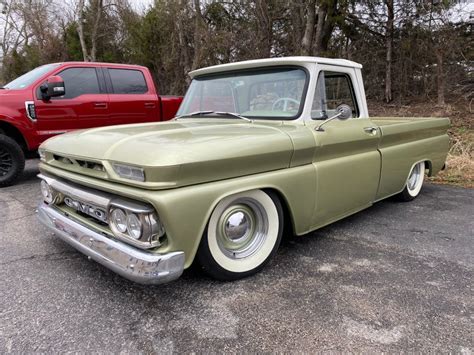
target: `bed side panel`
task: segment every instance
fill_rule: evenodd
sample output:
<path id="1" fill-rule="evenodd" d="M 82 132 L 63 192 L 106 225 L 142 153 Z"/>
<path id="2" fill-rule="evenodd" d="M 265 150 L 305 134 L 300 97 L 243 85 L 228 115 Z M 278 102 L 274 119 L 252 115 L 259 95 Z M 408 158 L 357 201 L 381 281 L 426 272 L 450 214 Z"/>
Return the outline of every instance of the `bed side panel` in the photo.
<path id="1" fill-rule="evenodd" d="M 449 148 L 449 138 L 446 131 L 449 127 L 449 119 L 443 118 L 412 118 L 403 120 L 405 121 L 391 124 L 384 124 L 384 119 L 373 119 L 374 123 L 379 124 L 382 132 L 382 137 L 379 147 L 382 159 L 382 165 L 381 178 L 376 200 L 379 200 L 402 191 L 405 185 L 410 171 L 414 164 L 424 160 L 430 162 L 432 175 L 436 174 L 444 165 Z"/>

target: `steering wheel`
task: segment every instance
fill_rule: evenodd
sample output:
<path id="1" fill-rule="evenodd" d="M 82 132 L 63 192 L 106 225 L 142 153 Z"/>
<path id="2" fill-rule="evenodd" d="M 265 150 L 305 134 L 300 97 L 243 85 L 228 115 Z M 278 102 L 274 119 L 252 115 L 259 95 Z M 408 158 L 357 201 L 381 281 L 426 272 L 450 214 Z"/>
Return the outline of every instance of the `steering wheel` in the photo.
<path id="1" fill-rule="evenodd" d="M 292 102 L 299 106 L 300 102 L 298 100 L 291 98 L 287 97 L 283 97 L 278 99 L 273 103 L 272 108 L 272 110 L 275 111 L 276 106 L 281 102 L 283 102 L 283 111 L 287 111 L 289 101 L 290 102 Z"/>

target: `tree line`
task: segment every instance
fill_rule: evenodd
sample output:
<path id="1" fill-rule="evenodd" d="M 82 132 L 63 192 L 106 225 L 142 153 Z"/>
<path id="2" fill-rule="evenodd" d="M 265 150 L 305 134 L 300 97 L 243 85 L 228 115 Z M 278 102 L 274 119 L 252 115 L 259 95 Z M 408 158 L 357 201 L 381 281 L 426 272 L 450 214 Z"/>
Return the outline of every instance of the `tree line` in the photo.
<path id="1" fill-rule="evenodd" d="M 183 94 L 189 83 L 188 72 L 199 67 L 248 59 L 300 55 L 346 58 L 362 64 L 368 98 L 403 104 L 417 98 L 428 99 L 440 106 L 446 105 L 446 95 L 455 95 L 469 101 L 473 99 L 473 85 L 472 8 L 469 1 L 427 0 L 239 0 L 157 0 L 146 4 L 137 0 L 0 0 L 0 82 L 6 82 L 31 69 L 44 63 L 75 60 L 133 63 L 149 67 L 163 94 Z"/>

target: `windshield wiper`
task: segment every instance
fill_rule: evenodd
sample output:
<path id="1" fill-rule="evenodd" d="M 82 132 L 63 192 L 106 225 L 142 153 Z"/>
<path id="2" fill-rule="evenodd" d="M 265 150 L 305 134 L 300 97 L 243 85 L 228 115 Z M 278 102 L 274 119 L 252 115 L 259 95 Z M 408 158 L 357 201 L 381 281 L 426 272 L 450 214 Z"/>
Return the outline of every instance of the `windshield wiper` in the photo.
<path id="1" fill-rule="evenodd" d="M 251 119 L 248 118 L 241 115 L 237 113 L 231 112 L 215 112 L 215 114 L 219 115 L 223 115 L 230 116 L 245 120 L 251 122 Z"/>
<path id="2" fill-rule="evenodd" d="M 214 113 L 214 111 L 197 111 L 189 113 L 188 113 L 177 116 L 172 119 L 177 119 L 185 117 L 190 117 L 194 116 L 210 114 Z"/>
<path id="3" fill-rule="evenodd" d="M 177 116 L 173 119 L 176 119 L 186 117 L 190 117 L 202 115 L 207 115 L 212 114 L 226 116 L 230 116 L 241 119 L 251 122 L 252 121 L 248 118 L 243 116 L 237 113 L 231 112 L 226 112 L 214 111 L 208 110 L 210 111 L 198 111 L 190 113 Z"/>

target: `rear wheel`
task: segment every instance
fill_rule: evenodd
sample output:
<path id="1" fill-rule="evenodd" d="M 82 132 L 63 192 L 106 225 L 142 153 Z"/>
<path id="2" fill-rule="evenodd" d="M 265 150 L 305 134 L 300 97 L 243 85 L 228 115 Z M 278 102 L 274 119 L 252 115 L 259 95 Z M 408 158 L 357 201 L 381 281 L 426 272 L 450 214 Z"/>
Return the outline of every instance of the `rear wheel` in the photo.
<path id="1" fill-rule="evenodd" d="M 283 232 L 283 213 L 281 204 L 277 196 L 271 192 L 267 193 L 261 190 L 253 190 L 227 197 L 220 201 L 212 213 L 205 232 L 201 241 L 197 256 L 197 260 L 206 273 L 217 279 L 224 280 L 236 280 L 256 273 L 261 270 L 276 252 L 280 243 Z"/>
<path id="2" fill-rule="evenodd" d="M 398 196 L 401 201 L 405 201 L 407 202 L 412 200 L 416 198 L 419 194 L 423 185 L 425 172 L 425 162 L 419 162 L 413 166 L 404 189 Z"/>
<path id="3" fill-rule="evenodd" d="M 14 140 L 7 136 L 0 134 L 0 187 L 5 187 L 11 185 L 16 182 L 19 177 L 24 170 L 25 162 L 25 157 L 22 149 Z"/>

